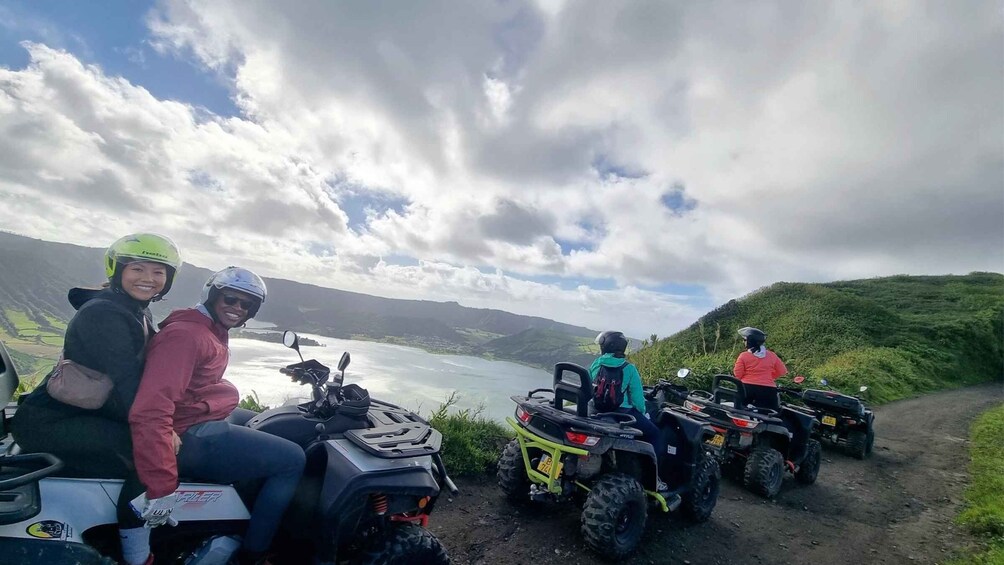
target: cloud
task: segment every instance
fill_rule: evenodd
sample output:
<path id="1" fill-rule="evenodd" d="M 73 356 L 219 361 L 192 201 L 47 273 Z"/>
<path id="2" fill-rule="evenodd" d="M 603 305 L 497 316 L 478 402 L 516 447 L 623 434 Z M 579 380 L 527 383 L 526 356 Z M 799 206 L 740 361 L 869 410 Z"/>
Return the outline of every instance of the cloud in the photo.
<path id="1" fill-rule="evenodd" d="M 156 228 L 175 235 L 197 264 L 213 267 L 255 249 L 252 261 L 269 274 L 387 295 L 451 299 L 606 327 L 599 312 L 621 312 L 644 336 L 684 326 L 699 314 L 693 301 L 644 290 L 673 284 L 706 289 L 702 300 L 723 301 L 779 279 L 817 281 L 885 275 L 1004 270 L 1004 53 L 999 48 L 1004 32 L 996 3 L 971 1 L 964 8 L 935 4 L 714 4 L 536 2 L 298 3 L 164 1 L 149 16 L 151 56 L 178 56 L 207 68 L 232 85 L 240 117 L 221 118 L 183 103 L 158 100 L 142 88 L 42 44 L 26 44 L 32 62 L 22 70 L 0 69 L 0 193 L 8 207 L 0 212 L 2 227 L 41 237 L 102 245 L 127 229 Z M 619 290 L 569 290 L 525 280 L 537 276 L 614 280 Z M 68 218 L 83 205 L 95 211 L 74 227 Z M 417 264 L 393 265 L 382 257 L 404 257 Z"/>

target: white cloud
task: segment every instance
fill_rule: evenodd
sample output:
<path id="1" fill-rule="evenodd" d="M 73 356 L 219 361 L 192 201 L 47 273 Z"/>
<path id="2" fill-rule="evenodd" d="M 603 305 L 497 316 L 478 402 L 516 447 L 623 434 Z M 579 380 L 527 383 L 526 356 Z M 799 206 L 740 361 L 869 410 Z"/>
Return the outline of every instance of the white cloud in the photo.
<path id="1" fill-rule="evenodd" d="M 330 3 L 208 2 L 164 1 L 150 17 L 151 45 L 158 54 L 188 58 L 231 81 L 242 117 L 223 118 L 154 97 L 147 91 L 43 45 L 27 45 L 33 62 L 24 70 L 0 70 L 0 217 L 2 227 L 40 237 L 99 245 L 140 227 L 173 233 L 194 263 L 212 266 L 239 259 L 274 275 L 385 295 L 451 299 L 599 327 L 609 327 L 609 312 L 619 312 L 635 335 L 666 334 L 701 314 L 681 298 L 639 289 L 673 284 L 701 287 L 721 302 L 770 282 L 1004 269 L 1004 55 L 999 48 L 1004 35 L 996 3 L 778 4 L 517 2 Z M 542 275 L 581 279 L 613 278 L 620 290 L 569 290 L 524 279 Z M 378 260 L 390 256 L 413 258 L 419 265 L 401 267 Z M 366 208 L 366 198 L 389 199 L 400 205 Z"/>

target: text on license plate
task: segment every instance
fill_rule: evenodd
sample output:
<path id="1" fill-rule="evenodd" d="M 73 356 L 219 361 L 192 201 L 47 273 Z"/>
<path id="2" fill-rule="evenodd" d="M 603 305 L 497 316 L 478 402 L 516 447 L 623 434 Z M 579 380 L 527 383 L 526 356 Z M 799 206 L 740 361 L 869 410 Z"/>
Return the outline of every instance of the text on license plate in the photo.
<path id="1" fill-rule="evenodd" d="M 552 462 L 552 458 L 545 454 L 541 459 L 537 466 L 537 470 L 545 474 L 550 474 Z M 557 471 L 556 475 L 560 474 L 562 466 L 562 463 L 559 462 L 557 466 Z"/>
<path id="2" fill-rule="evenodd" d="M 836 426 L 836 418 L 832 416 L 823 416 L 822 419 L 822 424 L 830 426 Z"/>
<path id="3" fill-rule="evenodd" d="M 725 439 L 723 434 L 717 434 L 705 441 L 706 444 L 716 447 L 721 447 L 723 444 Z"/>

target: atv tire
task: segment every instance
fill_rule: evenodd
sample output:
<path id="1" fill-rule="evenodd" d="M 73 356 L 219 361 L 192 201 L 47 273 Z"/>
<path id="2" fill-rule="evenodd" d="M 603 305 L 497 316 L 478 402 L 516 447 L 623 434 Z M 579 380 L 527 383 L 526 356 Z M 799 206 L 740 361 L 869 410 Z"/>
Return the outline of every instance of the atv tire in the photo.
<path id="1" fill-rule="evenodd" d="M 682 498 L 681 512 L 695 523 L 703 522 L 709 519 L 716 505 L 720 487 L 721 472 L 718 461 L 705 452 L 695 471 L 690 490 Z"/>
<path id="2" fill-rule="evenodd" d="M 581 531 L 586 542 L 594 551 L 611 560 L 620 560 L 635 550 L 644 532 L 647 515 L 646 495 L 642 485 L 634 478 L 625 474 L 613 473 L 602 477 L 594 483 L 585 503 L 581 517 Z"/>
<path id="3" fill-rule="evenodd" d="M 361 555 L 360 565 L 409 565 L 417 563 L 436 565 L 450 565 L 450 559 L 447 553 L 437 538 L 432 533 L 416 524 L 404 523 L 393 527 L 392 531 L 381 546 L 367 551 Z"/>
<path id="4" fill-rule="evenodd" d="M 747 489 L 766 498 L 771 498 L 779 492 L 783 480 L 784 470 L 784 458 L 780 452 L 772 448 L 757 448 L 752 451 L 747 460 L 744 471 L 744 483 Z"/>
<path id="5" fill-rule="evenodd" d="M 849 432 L 847 440 L 847 450 L 855 459 L 863 460 L 868 452 L 868 440 L 867 433 L 859 430 L 854 430 Z"/>
<path id="6" fill-rule="evenodd" d="M 871 455 L 873 448 L 874 443 L 875 435 L 874 429 L 870 428 L 867 433 L 866 448 L 866 456 Z"/>
<path id="7" fill-rule="evenodd" d="M 821 465 L 821 446 L 818 440 L 810 439 L 806 446 L 806 453 L 804 458 L 795 474 L 795 479 L 802 484 L 811 484 L 815 482 Z"/>
<path id="8" fill-rule="evenodd" d="M 499 486 L 509 501 L 516 504 L 525 504 L 529 502 L 530 481 L 527 476 L 526 468 L 518 440 L 513 439 L 504 448 L 498 462 L 497 480 Z"/>

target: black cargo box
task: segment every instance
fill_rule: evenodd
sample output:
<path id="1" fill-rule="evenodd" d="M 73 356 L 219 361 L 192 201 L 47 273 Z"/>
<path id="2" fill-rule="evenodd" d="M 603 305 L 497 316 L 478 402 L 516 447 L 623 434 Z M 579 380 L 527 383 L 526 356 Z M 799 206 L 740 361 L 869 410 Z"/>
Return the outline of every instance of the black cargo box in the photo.
<path id="1" fill-rule="evenodd" d="M 804 391 L 802 398 L 806 405 L 812 408 L 837 414 L 847 416 L 859 416 L 863 415 L 864 411 L 863 405 L 859 399 L 832 391 L 818 390 L 811 389 Z"/>

